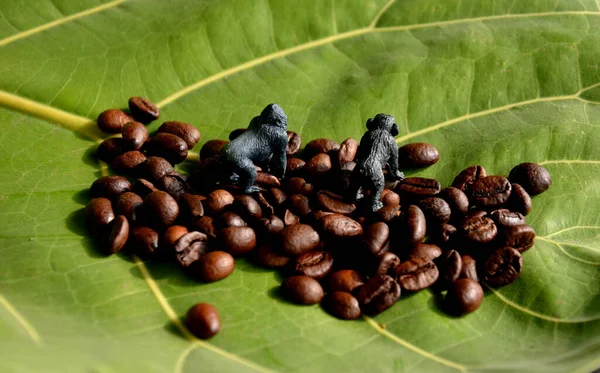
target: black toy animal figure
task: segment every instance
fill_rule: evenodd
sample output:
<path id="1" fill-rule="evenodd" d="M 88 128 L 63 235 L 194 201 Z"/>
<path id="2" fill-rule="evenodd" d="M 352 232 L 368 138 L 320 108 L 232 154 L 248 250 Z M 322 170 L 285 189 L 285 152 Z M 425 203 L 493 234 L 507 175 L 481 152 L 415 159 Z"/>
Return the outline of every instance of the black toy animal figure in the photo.
<path id="1" fill-rule="evenodd" d="M 368 130 L 361 139 L 359 149 L 355 159 L 356 165 L 350 177 L 350 185 L 348 197 L 354 201 L 364 198 L 360 190 L 362 186 L 363 192 L 370 191 L 369 206 L 373 212 L 378 211 L 383 205 L 380 199 L 385 183 L 383 168 L 387 163 L 389 170 L 389 178 L 395 180 L 402 180 L 404 176 L 398 169 L 398 148 L 393 137 L 399 134 L 399 130 L 393 116 L 381 113 L 367 120 L 366 126 Z"/>
<path id="2" fill-rule="evenodd" d="M 259 192 L 259 188 L 254 185 L 257 174 L 255 164 L 270 164 L 270 173 L 279 178 L 283 178 L 287 161 L 286 157 L 287 135 L 287 117 L 282 108 L 276 104 L 268 104 L 260 115 L 253 118 L 246 131 L 233 140 L 222 149 L 220 158 L 224 160 L 232 170 L 230 180 L 238 183 L 244 193 L 252 193 Z"/>

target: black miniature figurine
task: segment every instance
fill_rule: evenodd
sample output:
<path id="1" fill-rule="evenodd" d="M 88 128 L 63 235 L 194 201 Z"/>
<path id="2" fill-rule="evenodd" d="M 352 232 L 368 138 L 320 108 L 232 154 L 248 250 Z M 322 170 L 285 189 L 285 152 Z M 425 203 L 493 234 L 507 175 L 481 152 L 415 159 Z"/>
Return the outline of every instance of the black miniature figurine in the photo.
<path id="1" fill-rule="evenodd" d="M 398 135 L 399 130 L 393 116 L 385 114 L 378 114 L 373 118 L 368 119 L 366 124 L 368 131 L 362 136 L 356 159 L 356 165 L 350 177 L 349 199 L 356 201 L 363 198 L 360 188 L 370 192 L 369 204 L 372 211 L 376 213 L 383 205 L 380 199 L 385 183 L 385 179 L 383 171 L 383 167 L 387 164 L 389 168 L 389 178 L 395 180 L 402 180 L 404 176 L 398 169 L 398 148 L 395 141 L 394 136 Z"/>
<path id="2" fill-rule="evenodd" d="M 287 117 L 282 108 L 276 104 L 268 104 L 260 115 L 253 118 L 246 131 L 225 146 L 221 152 L 221 158 L 231 167 L 233 172 L 230 177 L 230 181 L 237 182 L 244 193 L 252 193 L 259 192 L 259 188 L 254 185 L 257 174 L 255 164 L 270 164 L 270 173 L 281 179 L 284 175 L 287 161 L 286 157 L 287 135 Z"/>

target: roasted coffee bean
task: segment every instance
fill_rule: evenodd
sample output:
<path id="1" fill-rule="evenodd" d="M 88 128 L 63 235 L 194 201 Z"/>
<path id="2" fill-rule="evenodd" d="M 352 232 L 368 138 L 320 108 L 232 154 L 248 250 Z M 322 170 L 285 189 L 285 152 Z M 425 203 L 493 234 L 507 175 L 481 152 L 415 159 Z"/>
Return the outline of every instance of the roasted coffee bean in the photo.
<path id="1" fill-rule="evenodd" d="M 109 138 L 101 142 L 96 151 L 96 156 L 103 161 L 108 163 L 112 163 L 117 157 L 125 152 L 127 148 L 125 143 L 122 138 Z"/>
<path id="2" fill-rule="evenodd" d="M 474 218 L 465 219 L 459 227 L 459 230 L 462 235 L 470 241 L 479 244 L 486 244 L 494 240 L 497 234 L 497 228 L 492 219 L 485 217 L 472 217 Z"/>
<path id="3" fill-rule="evenodd" d="M 503 245 L 511 247 L 517 250 L 521 253 L 525 252 L 533 246 L 536 234 L 533 228 L 528 225 L 524 224 L 522 225 L 510 226 L 504 228 L 502 233 Z"/>
<path id="4" fill-rule="evenodd" d="M 129 224 L 126 217 L 122 215 L 117 215 L 108 225 L 108 229 L 109 233 L 102 245 L 104 252 L 108 254 L 112 254 L 118 252 L 123 248 L 126 243 L 128 239 L 129 233 Z"/>
<path id="5" fill-rule="evenodd" d="M 463 191 L 467 191 L 473 182 L 479 179 L 487 176 L 486 170 L 480 165 L 474 165 L 476 166 L 471 166 L 465 169 L 458 174 L 453 181 L 452 186 Z"/>
<path id="6" fill-rule="evenodd" d="M 291 301 L 298 304 L 303 304 L 307 305 L 320 303 L 324 296 L 324 292 L 318 281 L 308 276 L 300 275 L 287 278 L 282 284 L 282 293 Z"/>
<path id="7" fill-rule="evenodd" d="M 144 198 L 150 193 L 158 190 L 154 185 L 154 184 L 149 181 L 148 180 L 139 178 L 140 179 L 136 179 L 136 180 L 132 186 L 132 191 L 137 194 L 141 197 Z"/>
<path id="8" fill-rule="evenodd" d="M 466 278 L 458 280 L 450 285 L 445 300 L 445 304 L 448 311 L 457 316 L 464 315 L 473 312 L 479 308 L 483 300 L 484 294 L 481 285 L 476 281 Z"/>
<path id="9" fill-rule="evenodd" d="M 154 230 L 150 228 L 141 226 L 143 227 L 134 227 L 131 232 L 134 252 L 141 256 L 145 258 L 152 258 L 158 256 L 159 252 L 159 237 L 158 233 Z"/>
<path id="10" fill-rule="evenodd" d="M 492 286 L 502 286 L 507 285 L 515 281 L 521 273 L 522 267 L 522 256 L 516 249 L 509 247 L 503 247 L 496 250 L 491 254 L 488 257 L 483 266 L 483 281 Z"/>
<path id="11" fill-rule="evenodd" d="M 385 205 L 389 205 L 396 206 L 400 204 L 400 196 L 396 193 L 389 189 L 384 189 L 380 200 Z"/>
<path id="12" fill-rule="evenodd" d="M 141 164 L 146 161 L 146 156 L 139 151 L 135 150 L 126 152 L 119 156 L 112 162 L 112 166 L 114 170 L 120 173 L 133 173 L 137 168 Z"/>
<path id="13" fill-rule="evenodd" d="M 295 259 L 295 272 L 296 274 L 308 276 L 319 280 L 325 277 L 332 269 L 334 260 L 330 253 L 326 251 L 314 251 L 303 254 Z"/>
<path id="14" fill-rule="evenodd" d="M 428 167 L 438 162 L 439 158 L 439 152 L 433 145 L 425 143 L 411 143 L 402 146 L 398 150 L 398 164 L 401 169 L 417 168 Z"/>
<path id="15" fill-rule="evenodd" d="M 479 281 L 477 270 L 477 265 L 476 260 L 472 257 L 468 255 L 464 255 L 461 257 L 462 261 L 462 268 L 460 278 L 467 278 L 475 281 Z"/>
<path id="16" fill-rule="evenodd" d="M 324 308 L 332 315 L 340 319 L 351 320 L 357 319 L 361 314 L 359 302 L 348 292 L 337 291 L 330 293 L 324 298 L 323 303 Z"/>
<path id="17" fill-rule="evenodd" d="M 199 303 L 190 308 L 186 315 L 185 322 L 186 326 L 192 334 L 201 339 L 207 339 L 217 334 L 220 330 L 220 321 L 218 313 L 215 307 L 206 303 Z"/>
<path id="18" fill-rule="evenodd" d="M 233 141 L 234 139 L 238 137 L 246 131 L 246 128 L 239 128 L 232 131 L 231 131 L 228 137 L 229 141 Z"/>
<path id="19" fill-rule="evenodd" d="M 280 207 L 281 206 L 287 201 L 288 197 L 286 193 L 282 190 L 278 188 L 271 188 L 269 191 L 269 195 L 272 205 Z"/>
<path id="20" fill-rule="evenodd" d="M 396 279 L 403 289 L 409 291 L 416 291 L 424 289 L 430 286 L 437 281 L 439 274 L 438 269 L 434 263 L 420 257 L 411 257 L 409 260 L 402 263 L 398 266 L 396 266 Z"/>
<path id="21" fill-rule="evenodd" d="M 303 168 L 304 167 L 306 162 L 303 160 L 299 158 L 287 158 L 286 175 L 293 176 L 297 175 Z"/>
<path id="22" fill-rule="evenodd" d="M 266 233 L 273 235 L 279 234 L 283 229 L 285 227 L 284 223 L 280 218 L 275 215 L 271 215 L 269 218 L 265 218 L 261 219 L 261 221 L 264 227 Z"/>
<path id="23" fill-rule="evenodd" d="M 324 232 L 328 233 L 334 237 L 341 238 L 346 238 L 355 237 L 361 235 L 363 232 L 362 226 L 354 220 L 346 216 L 338 214 L 333 214 L 331 215 L 324 216 L 321 220 Z"/>
<path id="24" fill-rule="evenodd" d="M 143 199 L 138 195 L 134 193 L 130 192 L 125 192 L 119 196 L 115 203 L 114 210 L 117 215 L 122 215 L 126 217 L 128 221 L 133 223 L 137 221 L 137 210 L 141 207 L 143 203 Z"/>
<path id="25" fill-rule="evenodd" d="M 202 147 L 200 151 L 200 160 L 203 161 L 215 156 L 219 156 L 222 149 L 229 142 L 224 140 L 213 139 L 206 142 Z"/>
<path id="26" fill-rule="evenodd" d="M 197 261 L 208 251 L 208 237 L 206 234 L 196 231 L 192 231 L 181 236 L 174 245 L 175 257 L 182 268 L 187 268 L 193 265 L 195 266 Z"/>
<path id="27" fill-rule="evenodd" d="M 339 149 L 338 156 L 338 162 L 341 163 L 350 162 L 354 161 L 354 159 L 358 150 L 359 144 L 357 140 L 353 138 L 348 138 L 342 142 Z"/>
<path id="28" fill-rule="evenodd" d="M 147 128 L 141 123 L 134 121 L 125 124 L 121 131 L 122 137 L 128 149 L 136 150 L 140 150 L 149 137 Z"/>
<path id="29" fill-rule="evenodd" d="M 467 215 L 466 213 L 463 220 L 466 220 L 477 217 L 483 217 L 488 216 L 489 218 L 487 211 L 475 209 L 470 209 L 472 210 L 468 210 Z"/>
<path id="30" fill-rule="evenodd" d="M 149 123 L 159 118 L 160 112 L 157 106 L 149 100 L 145 98 L 141 97 L 131 97 L 128 102 L 128 106 L 133 116 L 138 120 L 143 123 Z"/>
<path id="31" fill-rule="evenodd" d="M 273 206 L 269 203 L 262 193 L 258 192 L 260 193 L 255 194 L 257 202 L 261 208 L 263 217 L 264 216 L 269 216 L 275 214 L 275 210 Z"/>
<path id="32" fill-rule="evenodd" d="M 376 222 L 365 227 L 363 232 L 362 241 L 364 246 L 368 251 L 376 256 L 380 254 L 382 251 L 389 238 L 390 232 L 389 226 L 383 222 Z"/>
<path id="33" fill-rule="evenodd" d="M 262 217 L 262 211 L 261 207 L 257 201 L 252 197 L 248 195 L 241 195 L 234 197 L 232 206 L 240 215 L 244 217 L 258 219 Z M 226 195 L 224 195 L 225 201 L 223 202 L 228 202 L 230 198 Z M 217 208 L 221 208 L 218 205 Z"/>
<path id="34" fill-rule="evenodd" d="M 526 215 L 530 213 L 532 209 L 532 202 L 531 198 L 524 188 L 517 184 L 512 184 L 512 189 L 509 201 L 509 205 L 511 210 Z"/>
<path id="35" fill-rule="evenodd" d="M 288 265 L 291 259 L 289 257 L 281 255 L 276 251 L 270 243 L 264 242 L 259 246 L 258 251 L 258 259 L 262 265 L 268 268 L 280 268 L 284 267 Z"/>
<path id="36" fill-rule="evenodd" d="M 419 257 L 429 261 L 433 261 L 442 255 L 442 250 L 439 246 L 431 244 L 419 243 L 410 253 L 410 257 Z"/>
<path id="37" fill-rule="evenodd" d="M 433 179 L 424 178 L 418 177 L 408 177 L 398 183 L 397 189 L 398 193 L 402 196 L 403 194 L 409 198 L 422 198 L 434 196 L 438 194 L 441 189 L 441 185 L 437 180 Z"/>
<path id="38" fill-rule="evenodd" d="M 195 270 L 202 281 L 209 282 L 213 282 L 221 280 L 229 276 L 234 271 L 235 265 L 234 258 L 229 253 L 222 251 L 214 251 L 205 254 L 199 258 L 196 269 Z"/>
<path id="39" fill-rule="evenodd" d="M 444 200 L 438 197 L 430 197 L 419 201 L 418 205 L 422 211 L 426 218 L 426 222 L 432 226 L 443 224 L 450 220 L 451 210 L 449 204 Z"/>
<path id="40" fill-rule="evenodd" d="M 389 252 L 386 252 L 378 256 L 378 260 L 376 269 L 375 274 L 383 274 L 391 276 L 395 276 L 395 267 L 401 264 L 401 262 L 397 255 Z"/>
<path id="41" fill-rule="evenodd" d="M 297 215 L 293 214 L 290 210 L 286 209 L 284 213 L 283 221 L 285 226 L 289 226 L 297 224 L 299 224 L 300 220 L 300 219 Z"/>
<path id="42" fill-rule="evenodd" d="M 104 176 L 99 178 L 93 182 L 90 188 L 90 196 L 93 198 L 103 197 L 111 200 L 115 200 L 123 193 L 130 191 L 131 187 L 130 182 L 126 178 L 119 176 Z"/>
<path id="43" fill-rule="evenodd" d="M 312 195 L 314 191 L 314 188 L 312 184 L 306 182 L 304 178 L 294 177 L 287 180 L 285 184 L 284 189 L 288 194 L 302 194 L 308 196 Z"/>
<path id="44" fill-rule="evenodd" d="M 158 184 L 159 188 L 165 191 L 178 200 L 184 193 L 187 193 L 191 190 L 187 182 L 187 178 L 175 171 L 166 174 L 162 177 Z"/>
<path id="45" fill-rule="evenodd" d="M 322 175 L 328 172 L 332 167 L 331 159 L 329 155 L 324 153 L 316 155 L 308 160 L 303 169 L 308 175 L 314 178 Z"/>
<path id="46" fill-rule="evenodd" d="M 414 246 L 420 244 L 426 236 L 426 222 L 425 217 L 422 211 L 418 206 L 414 205 L 410 205 L 403 217 L 404 224 L 406 228 L 405 236 L 408 242 Z"/>
<path id="47" fill-rule="evenodd" d="M 107 226 L 115 217 L 111 202 L 108 198 L 99 197 L 101 198 L 93 198 L 88 204 L 85 209 L 84 214 L 87 227 L 93 235 L 100 235 L 106 232 Z"/>
<path id="48" fill-rule="evenodd" d="M 304 159 L 310 159 L 318 154 L 323 153 L 328 153 L 331 151 L 336 151 L 340 149 L 340 145 L 333 140 L 324 138 L 320 138 L 311 141 L 307 143 L 302 154 Z"/>
<path id="49" fill-rule="evenodd" d="M 453 187 L 449 187 L 441 190 L 439 197 L 443 199 L 447 202 L 450 207 L 453 219 L 464 216 L 467 212 L 469 208 L 469 201 L 467 195 L 461 190 L 457 188 Z"/>
<path id="50" fill-rule="evenodd" d="M 430 236 L 430 240 L 441 245 L 445 244 L 451 241 L 457 231 L 456 227 L 450 224 L 442 224 L 442 225 L 431 230 Z"/>
<path id="51" fill-rule="evenodd" d="M 152 182 L 158 182 L 166 174 L 174 171 L 173 167 L 168 161 L 163 158 L 159 157 L 151 157 L 153 156 L 147 158 L 145 162 L 144 162 L 139 166 L 142 177 Z"/>
<path id="52" fill-rule="evenodd" d="M 168 133 L 159 133 L 150 138 L 146 145 L 146 150 L 148 155 L 162 157 L 172 164 L 177 164 L 182 162 L 187 158 L 188 152 L 188 148 L 186 142 L 178 136 Z"/>
<path id="53" fill-rule="evenodd" d="M 338 291 L 350 293 L 364 283 L 362 276 L 354 270 L 347 269 L 334 272 L 329 277 L 327 282 L 328 286 L 327 288 L 329 293 L 333 292 Z"/>
<path id="54" fill-rule="evenodd" d="M 97 120 L 97 124 L 98 128 L 104 132 L 109 133 L 120 133 L 123 127 L 126 123 L 130 122 L 134 119 L 121 110 L 117 109 L 109 109 L 104 111 L 98 116 Z"/>
<path id="55" fill-rule="evenodd" d="M 319 235 L 310 225 L 302 224 L 296 224 L 285 227 L 281 232 L 281 253 L 288 256 L 296 257 L 316 249 L 321 241 Z"/>
<path id="56" fill-rule="evenodd" d="M 167 121 L 162 124 L 159 128 L 157 132 L 160 133 L 169 133 L 177 136 L 186 142 L 187 146 L 189 150 L 193 149 L 200 139 L 200 133 L 197 128 L 190 124 L 184 122 L 174 121 Z"/>
<path id="57" fill-rule="evenodd" d="M 266 172 L 258 172 L 257 174 L 256 181 L 255 179 L 256 184 L 263 188 L 267 188 L 280 187 L 281 185 L 279 179 L 273 175 Z"/>
<path id="58" fill-rule="evenodd" d="M 511 193 L 511 184 L 507 179 L 501 176 L 489 176 L 480 178 L 472 183 L 469 190 L 469 199 L 471 204 L 478 207 L 490 209 L 499 208 L 507 202 Z"/>
<path id="59" fill-rule="evenodd" d="M 509 177 L 510 182 L 521 185 L 529 195 L 533 196 L 541 193 L 547 190 L 553 182 L 550 174 L 547 169 L 540 165 L 535 163 L 521 163 L 513 168 L 510 172 Z"/>
<path id="60" fill-rule="evenodd" d="M 253 229 L 249 227 L 230 227 L 222 229 L 221 233 L 222 244 L 223 249 L 235 257 L 243 255 L 251 251 L 255 248 L 257 241 L 256 235 Z"/>
<path id="61" fill-rule="evenodd" d="M 367 313 L 378 314 L 392 306 L 399 298 L 401 294 L 401 286 L 391 277 L 384 274 L 380 274 L 371 278 L 363 285 L 356 290 L 356 298 L 361 306 L 361 309 L 365 310 Z"/>
<path id="62" fill-rule="evenodd" d="M 186 234 L 190 232 L 188 230 L 185 226 L 177 225 L 173 225 L 166 229 L 161 238 L 161 246 L 167 250 L 164 251 L 173 252 L 175 246 L 178 240 Z"/>
<path id="63" fill-rule="evenodd" d="M 146 218 L 151 227 L 165 228 L 173 224 L 179 213 L 179 207 L 176 201 L 167 193 L 163 191 L 156 191 L 149 194 L 145 199 L 142 207 L 146 216 Z"/>
<path id="64" fill-rule="evenodd" d="M 375 220 L 387 223 L 390 223 L 401 215 L 400 206 L 398 205 L 385 205 L 377 211 L 375 215 Z"/>
<path id="65" fill-rule="evenodd" d="M 287 136 L 288 140 L 286 148 L 286 154 L 289 156 L 296 154 L 300 149 L 301 147 L 301 137 L 298 133 L 291 131 L 287 131 Z"/>
<path id="66" fill-rule="evenodd" d="M 290 209 L 293 213 L 301 218 L 308 216 L 312 211 L 308 197 L 301 194 L 294 194 L 289 197 Z"/>
<path id="67" fill-rule="evenodd" d="M 323 209 L 323 210 L 339 214 L 348 215 L 352 214 L 356 210 L 356 206 L 354 204 L 345 202 L 341 196 L 335 194 L 328 191 L 319 191 L 316 195 L 318 203 Z"/>
<path id="68" fill-rule="evenodd" d="M 232 194 L 227 191 L 223 189 L 217 189 L 210 193 L 207 197 L 205 201 L 205 206 L 210 213 L 216 214 L 222 212 L 226 207 L 230 205 L 234 202 L 234 198 Z"/>
<path id="69" fill-rule="evenodd" d="M 202 203 L 206 198 L 200 195 L 188 193 L 183 193 L 180 197 L 179 202 L 180 208 L 180 212 L 183 217 L 187 219 L 194 219 L 200 217 L 204 215 L 204 208 Z"/>
<path id="70" fill-rule="evenodd" d="M 460 276 L 462 269 L 462 259 L 459 253 L 455 250 L 448 250 L 438 259 L 440 275 L 439 278 L 442 281 L 447 285 L 457 280 Z"/>
<path id="71" fill-rule="evenodd" d="M 495 223 L 499 228 L 503 228 L 517 225 L 521 225 L 526 223 L 525 219 L 521 213 L 517 212 L 512 212 L 507 209 L 499 209 L 491 212 L 490 216 Z"/>
<path id="72" fill-rule="evenodd" d="M 241 216 L 233 212 L 229 211 L 224 211 L 220 216 L 218 220 L 219 220 L 219 225 L 223 227 L 223 228 L 230 227 L 244 227 L 248 225 L 242 218 Z"/>
<path id="73" fill-rule="evenodd" d="M 194 227 L 200 231 L 200 232 L 205 233 L 208 237 L 215 240 L 217 236 L 217 232 L 213 218 L 209 216 L 202 216 L 194 221 Z"/>

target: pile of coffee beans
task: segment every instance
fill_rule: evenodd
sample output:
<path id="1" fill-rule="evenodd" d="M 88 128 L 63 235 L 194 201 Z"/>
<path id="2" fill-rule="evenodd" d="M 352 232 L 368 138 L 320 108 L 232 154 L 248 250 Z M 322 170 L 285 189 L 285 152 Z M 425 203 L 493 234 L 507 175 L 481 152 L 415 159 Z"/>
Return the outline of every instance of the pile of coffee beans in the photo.
<path id="1" fill-rule="evenodd" d="M 533 163 L 522 163 L 513 168 L 508 177 L 488 175 L 481 165 L 468 167 L 457 175 L 450 187 L 443 188 L 436 179 L 417 177 L 387 183 L 381 199 L 384 206 L 374 213 L 360 203 L 354 204 L 345 199 L 359 143 L 350 137 L 340 144 L 330 139 L 314 139 L 303 147 L 300 134 L 288 131 L 286 176 L 281 180 L 270 174 L 267 164 L 257 164 L 259 193 L 244 195 L 230 180 L 228 172 L 218 156 L 226 140 L 209 140 L 201 147 L 199 164 L 188 177 L 174 170 L 173 166 L 185 160 L 188 152 L 200 140 L 200 132 L 190 124 L 175 121 L 165 122 L 152 137 L 144 125 L 160 117 L 157 107 L 146 99 L 135 97 L 129 100 L 130 114 L 112 108 L 98 117 L 99 128 L 122 136 L 107 139 L 99 145 L 97 155 L 123 176 L 104 176 L 95 181 L 90 188 L 91 200 L 85 211 L 86 221 L 91 233 L 98 238 L 100 247 L 107 255 L 125 249 L 148 260 L 176 262 L 190 277 L 206 282 L 222 280 L 235 270 L 235 258 L 245 257 L 259 265 L 281 271 L 286 277 L 281 286 L 281 296 L 297 304 L 320 304 L 331 314 L 342 319 L 355 319 L 364 314 L 377 314 L 392 306 L 402 294 L 416 292 L 428 288 L 445 297 L 444 310 L 457 316 L 476 311 L 483 299 L 482 282 L 490 286 L 504 286 L 516 280 L 522 271 L 523 262 L 521 254 L 533 246 L 535 233 L 524 218 L 532 209 L 532 196 L 545 191 L 552 183 L 547 169 Z M 205 303 L 190 308 L 185 324 L 198 337 L 207 339 L 218 332 L 220 324 L 216 309 Z M 439 161 L 439 152 L 431 144 L 413 143 L 399 148 L 400 169 L 427 167 Z M 244 132 L 244 128 L 230 132 L 230 141 Z"/>

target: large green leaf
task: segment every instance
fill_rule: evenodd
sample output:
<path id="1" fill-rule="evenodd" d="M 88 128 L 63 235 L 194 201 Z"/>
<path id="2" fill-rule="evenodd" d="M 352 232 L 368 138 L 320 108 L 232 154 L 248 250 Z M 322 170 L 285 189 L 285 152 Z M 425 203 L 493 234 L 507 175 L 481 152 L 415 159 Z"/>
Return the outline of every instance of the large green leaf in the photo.
<path id="1" fill-rule="evenodd" d="M 0 365 L 2 372 L 64 371 L 83 372 L 341 371 L 415 372 L 476 371 L 589 372 L 600 366 L 600 84 L 600 2 L 592 0 L 330 0 L 225 0 L 221 1 L 105 0 L 0 1 L 0 154 Z M 197 124 L 205 140 L 225 136 L 230 130 L 243 126 L 269 102 L 278 102 L 288 113 L 291 130 L 300 131 L 304 139 L 360 137 L 367 118 L 380 111 L 394 114 L 402 130 L 398 142 L 423 141 L 436 145 L 443 156 L 438 164 L 418 174 L 437 177 L 446 186 L 460 169 L 479 162 L 494 174 L 507 174 L 512 166 L 523 161 L 542 162 L 552 173 L 555 182 L 549 191 L 534 199 L 534 211 L 528 219 L 539 235 L 534 248 L 524 255 L 525 267 L 521 278 L 510 286 L 489 293 L 479 311 L 459 320 L 439 313 L 433 294 L 426 291 L 407 297 L 376 318 L 347 322 L 332 318 L 318 307 L 300 307 L 281 302 L 273 294 L 281 279 L 276 274 L 239 260 L 235 274 L 218 284 L 199 284 L 183 276 L 176 267 L 120 256 L 107 258 L 97 255 L 81 221 L 88 187 L 101 171 L 92 154 L 100 135 L 92 120 L 105 108 L 122 106 L 131 95 L 143 95 L 161 104 L 162 119 L 177 119 Z M 223 331 L 207 343 L 191 338 L 178 320 L 188 307 L 199 300 L 216 304 L 222 316 Z"/>

